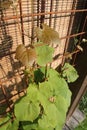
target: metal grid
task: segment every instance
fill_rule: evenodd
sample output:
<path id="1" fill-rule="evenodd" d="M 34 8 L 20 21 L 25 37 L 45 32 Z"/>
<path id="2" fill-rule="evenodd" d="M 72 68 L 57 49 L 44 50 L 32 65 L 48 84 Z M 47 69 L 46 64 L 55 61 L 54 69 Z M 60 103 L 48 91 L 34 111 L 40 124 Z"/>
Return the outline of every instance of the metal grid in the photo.
<path id="1" fill-rule="evenodd" d="M 63 63 L 65 59 L 64 53 L 65 53 L 68 47 L 71 52 L 72 52 L 72 47 L 74 43 L 74 38 L 80 37 L 79 38 L 79 44 L 81 41 L 83 36 L 84 38 L 86 33 L 85 27 L 87 23 L 87 19 L 86 15 L 87 11 L 86 4 L 87 6 L 87 0 L 39 0 L 35 0 L 31 2 L 28 0 L 19 0 L 18 9 L 18 17 L 13 9 L 9 9 L 2 11 L 0 11 L 0 95 L 4 95 L 0 97 L 0 106 L 3 107 L 5 103 L 6 104 L 6 108 L 8 107 L 7 111 L 8 111 L 12 109 L 12 102 L 14 101 L 22 95 L 23 95 L 24 89 L 26 88 L 26 84 L 24 84 L 24 78 L 22 74 L 23 67 L 20 64 L 15 58 L 15 51 L 18 44 L 25 44 L 27 47 L 34 39 L 34 31 L 35 27 L 39 26 L 40 28 L 42 23 L 45 23 L 56 30 L 59 34 L 60 35 L 61 43 L 56 49 L 55 47 L 55 53 L 54 57 L 59 54 L 63 55 L 53 61 L 52 66 L 52 67 L 56 68 L 59 64 L 63 64 Z M 19 20 L 19 22 L 21 29 L 21 34 L 18 28 L 18 24 L 17 20 Z M 5 113 L 5 109 L 2 114 L 1 112 L 0 115 L 2 115 Z M 79 51 L 77 50 L 73 53 L 78 53 Z M 29 36 L 27 38 L 26 34 L 27 35 Z M 74 60 L 75 62 L 75 57 Z"/>

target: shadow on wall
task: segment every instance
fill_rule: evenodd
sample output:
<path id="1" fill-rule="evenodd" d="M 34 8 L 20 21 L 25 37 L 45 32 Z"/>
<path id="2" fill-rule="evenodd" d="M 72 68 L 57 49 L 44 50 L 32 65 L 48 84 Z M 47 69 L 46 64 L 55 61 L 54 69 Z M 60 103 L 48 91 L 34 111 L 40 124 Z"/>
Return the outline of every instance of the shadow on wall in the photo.
<path id="1" fill-rule="evenodd" d="M 25 96 L 25 90 L 27 86 L 27 83 L 25 81 L 25 77 L 24 75 L 18 83 L 14 83 L 16 82 L 13 83 L 14 82 L 11 83 L 10 84 L 10 86 L 9 84 L 7 88 L 7 86 L 8 82 L 11 82 L 9 80 L 6 84 L 7 85 L 2 85 L 3 89 L 0 87 L 0 117 L 1 117 L 5 116 L 7 111 L 13 111 L 14 106 L 14 102 L 16 102 L 19 98 L 20 100 L 20 96 L 21 98 L 24 94 Z"/>

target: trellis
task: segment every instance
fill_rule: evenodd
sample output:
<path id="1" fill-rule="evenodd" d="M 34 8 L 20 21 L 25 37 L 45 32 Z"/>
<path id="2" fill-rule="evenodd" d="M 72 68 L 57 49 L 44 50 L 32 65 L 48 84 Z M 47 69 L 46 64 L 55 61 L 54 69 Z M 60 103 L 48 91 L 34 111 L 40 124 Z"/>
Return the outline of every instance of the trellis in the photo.
<path id="1" fill-rule="evenodd" d="M 87 33 L 86 27 L 87 21 L 87 15 L 86 17 L 87 9 L 87 0 L 37 0 L 33 0 L 32 2 L 28 0 L 19 0 L 18 3 L 18 8 L 16 13 L 15 10 L 14 10 L 10 8 L 6 10 L 0 10 L 0 96 L 0 107 L 4 108 L 6 105 L 6 109 L 2 110 L 4 111 L 0 113 L 1 117 L 7 111 L 8 111 L 12 110 L 13 106 L 12 102 L 16 100 L 18 98 L 23 95 L 24 91 L 25 91 L 26 85 L 24 81 L 23 71 L 22 73 L 23 68 L 20 64 L 15 58 L 15 53 L 16 47 L 20 44 L 25 44 L 25 46 L 28 46 L 33 40 L 37 40 L 34 37 L 34 31 L 35 27 L 39 26 L 40 28 L 42 23 L 45 23 L 56 30 L 59 34 L 61 40 L 61 44 L 57 47 L 56 46 L 55 51 L 54 60 L 51 66 L 55 68 L 57 68 L 59 64 L 63 64 L 65 60 L 66 59 L 64 54 L 67 50 L 67 49 L 74 54 L 73 60 L 73 64 L 74 64 L 77 53 L 81 50 L 77 50 L 73 52 L 72 48 L 73 48 L 75 41 L 75 39 L 79 39 L 78 41 L 79 45 L 82 41 L 82 39 Z M 18 26 L 18 22 L 19 20 L 20 32 Z M 60 57 L 57 56 L 61 53 Z M 73 111 L 75 107 L 74 107 L 72 111 Z"/>

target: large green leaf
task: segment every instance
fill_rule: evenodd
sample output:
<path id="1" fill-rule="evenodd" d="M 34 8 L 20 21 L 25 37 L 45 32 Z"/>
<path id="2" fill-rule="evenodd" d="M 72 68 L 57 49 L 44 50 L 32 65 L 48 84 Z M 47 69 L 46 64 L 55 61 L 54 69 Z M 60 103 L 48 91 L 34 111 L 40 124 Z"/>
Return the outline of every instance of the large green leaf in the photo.
<path id="1" fill-rule="evenodd" d="M 51 128 L 50 126 L 48 118 L 46 115 L 43 115 L 41 119 L 40 118 L 38 122 L 39 128 L 41 130 L 53 130 L 52 126 Z M 54 120 L 53 122 L 55 122 Z"/>
<path id="2" fill-rule="evenodd" d="M 55 70 L 51 69 L 48 69 L 48 75 L 47 73 L 48 77 L 48 81 L 46 81 L 42 83 L 40 83 L 39 87 L 40 85 L 39 89 L 42 94 L 43 92 L 43 96 L 44 95 L 48 98 L 52 97 L 54 94 L 54 96 L 61 95 L 61 98 L 62 96 L 65 100 L 66 98 L 67 104 L 68 106 L 70 103 L 71 92 L 70 91 L 68 87 L 67 83 L 64 79 L 60 77 L 59 73 Z M 49 93 L 46 93 L 47 90 Z"/>
<path id="3" fill-rule="evenodd" d="M 56 104 L 50 103 L 50 105 L 48 105 L 45 111 L 45 113 L 48 119 L 49 125 L 50 127 L 55 128 L 57 124 L 59 119 L 60 119 L 60 113 L 55 105 Z"/>
<path id="4" fill-rule="evenodd" d="M 47 81 L 42 82 L 37 85 L 34 83 L 29 85 L 28 89 L 27 90 L 27 95 L 17 103 L 15 109 L 16 107 L 15 113 L 16 117 L 21 121 L 31 121 L 32 123 L 25 126 L 24 125 L 24 130 L 33 130 L 31 129 L 38 130 L 52 130 L 55 128 L 59 128 L 59 130 L 62 130 L 63 125 L 65 121 L 66 115 L 66 113 L 70 104 L 71 94 L 71 93 L 66 82 L 55 70 L 51 69 L 48 68 L 47 77 Z M 44 74 L 44 69 L 40 69 L 40 72 Z M 34 126 L 35 120 L 37 120 L 36 124 Z M 20 110 L 21 108 L 21 112 Z"/>
<path id="5" fill-rule="evenodd" d="M 73 66 L 68 63 L 65 63 L 65 64 L 62 69 L 62 75 L 65 79 L 66 77 L 66 79 L 68 83 L 73 82 L 79 77 L 77 73 L 77 72 Z"/>
<path id="6" fill-rule="evenodd" d="M 36 47 L 37 61 L 38 65 L 43 66 L 45 66 L 47 63 L 52 61 L 52 57 L 54 50 L 53 48 L 46 45 L 41 46 L 37 47 Z"/>
<path id="7" fill-rule="evenodd" d="M 28 100 L 34 102 L 38 102 L 38 85 L 37 85 L 33 83 L 31 84 L 29 84 L 29 86 L 27 90 L 27 96 Z"/>
<path id="8" fill-rule="evenodd" d="M 59 72 L 58 74 L 55 70 L 49 69 L 48 72 L 49 78 L 48 76 L 48 81 L 46 81 L 42 83 L 39 84 L 39 90 L 45 98 L 44 98 L 46 102 L 49 105 L 45 105 L 44 101 L 43 101 L 41 97 L 40 99 L 42 102 L 41 106 L 42 105 L 43 106 L 45 115 L 47 116 L 45 118 L 47 119 L 42 118 L 40 121 L 40 123 L 42 122 L 43 124 L 43 119 L 46 120 L 48 120 L 48 124 L 50 128 L 51 127 L 55 128 L 57 125 L 58 123 L 59 125 L 59 126 L 62 130 L 62 127 L 65 121 L 66 115 L 66 113 L 70 104 L 71 98 L 71 93 L 66 82 L 63 78 L 60 77 Z M 54 119 L 54 123 L 52 123 L 53 121 Z M 62 101 L 62 105 L 61 103 Z"/>
<path id="9" fill-rule="evenodd" d="M 40 112 L 39 102 L 37 101 L 34 95 L 35 93 L 34 94 L 32 90 L 32 98 L 31 95 L 27 96 L 26 96 L 19 101 L 19 102 L 15 104 L 15 114 L 18 120 L 23 121 L 32 121 L 32 123 L 34 119 L 35 120 L 38 116 Z"/>
<path id="10" fill-rule="evenodd" d="M 20 103 L 15 105 L 15 114 L 18 120 L 19 119 L 20 121 L 32 121 L 35 120 L 38 116 L 40 112 L 39 104 L 38 103 L 29 102 L 29 101 L 27 102 L 27 100 L 25 100 L 25 102 L 22 99 Z M 23 102 L 22 102 L 23 101 Z M 22 110 L 21 109 L 22 109 Z M 20 111 L 21 110 L 21 111 Z"/>

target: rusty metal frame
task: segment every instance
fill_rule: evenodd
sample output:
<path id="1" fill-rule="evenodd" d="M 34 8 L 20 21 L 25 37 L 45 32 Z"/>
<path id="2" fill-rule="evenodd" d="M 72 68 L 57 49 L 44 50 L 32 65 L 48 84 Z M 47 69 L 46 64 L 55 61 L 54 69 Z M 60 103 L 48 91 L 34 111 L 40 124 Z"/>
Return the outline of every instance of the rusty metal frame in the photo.
<path id="1" fill-rule="evenodd" d="M 54 12 L 56 11 L 52 12 L 54 11 L 50 12 L 40 13 L 28 14 L 24 14 L 20 15 L 22 16 L 18 15 L 18 18 L 22 17 L 23 18 L 27 17 L 36 16 L 46 15 L 50 14 L 50 15 L 54 14 L 65 13 L 76 13 L 83 12 L 87 12 L 87 9 L 80 9 L 82 10 L 78 9 L 80 10 L 66 10 L 58 11 Z M 9 16 L 7 17 L 2 18 L 5 20 L 16 19 L 17 19 L 17 16 Z M 0 20 L 1 20 L 1 19 L 0 18 Z"/>

